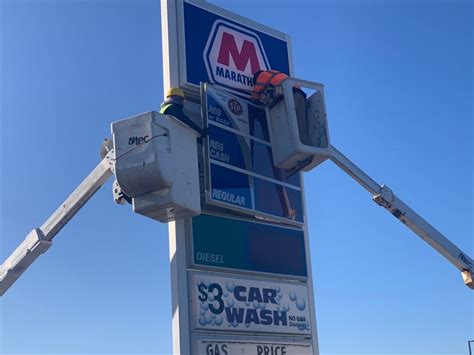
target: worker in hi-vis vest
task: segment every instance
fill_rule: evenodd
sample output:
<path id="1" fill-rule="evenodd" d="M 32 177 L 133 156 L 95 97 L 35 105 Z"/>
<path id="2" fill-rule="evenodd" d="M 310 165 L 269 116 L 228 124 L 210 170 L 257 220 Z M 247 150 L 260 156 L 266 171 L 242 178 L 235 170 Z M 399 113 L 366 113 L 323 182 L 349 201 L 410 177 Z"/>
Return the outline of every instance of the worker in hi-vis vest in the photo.
<path id="1" fill-rule="evenodd" d="M 172 116 L 186 125 L 191 128 L 198 132 L 203 137 L 203 130 L 186 115 L 183 111 L 184 95 L 183 91 L 179 88 L 170 88 L 167 93 L 165 101 L 161 105 L 159 113 Z M 123 191 L 118 184 L 116 179 L 113 184 L 114 199 L 116 203 L 123 204 L 125 201 L 131 204 L 133 202 L 132 198 L 126 195 Z M 101 150 L 101 155 L 106 156 L 102 152 Z M 202 138 L 198 138 L 199 142 Z M 102 150 L 107 151 L 103 147 Z"/>
<path id="2" fill-rule="evenodd" d="M 287 74 L 272 70 L 266 71 L 257 71 L 254 75 L 254 85 L 252 89 L 252 101 L 267 106 L 272 106 L 282 99 L 283 95 L 280 85 L 284 80 L 288 78 Z M 280 203 L 282 213 L 282 217 L 295 220 L 296 216 L 296 211 L 292 206 L 286 187 L 278 184 L 275 184 Z M 267 152 L 269 157 L 272 162 L 272 166 L 273 174 L 275 179 L 284 182 L 288 176 L 286 172 L 274 166 L 273 162 L 273 158 L 270 146 L 267 146 Z M 254 118 L 258 119 L 262 119 L 266 122 L 261 122 L 261 126 L 267 127 L 263 130 L 263 134 L 266 140 L 270 141 L 267 122 L 265 114 Z M 305 100 L 303 103 L 303 107 L 305 107 Z M 304 101 L 306 98 L 304 95 Z"/>
<path id="3" fill-rule="evenodd" d="M 184 93 L 180 88 L 172 87 L 167 91 L 166 99 L 162 102 L 161 107 L 159 113 L 172 116 L 180 121 L 200 134 L 203 135 L 203 129 L 189 118 L 183 111 L 183 104 L 185 99 Z"/>
<path id="4" fill-rule="evenodd" d="M 282 99 L 283 93 L 280 84 L 289 77 L 285 74 L 274 70 L 267 70 L 265 71 L 257 71 L 254 75 L 254 85 L 252 89 L 252 100 L 267 106 L 272 106 Z M 298 87 L 293 87 L 293 94 L 296 111 L 298 129 L 301 142 L 306 145 L 312 145 L 308 132 L 306 112 L 306 100 L 307 96 L 305 92 Z"/>

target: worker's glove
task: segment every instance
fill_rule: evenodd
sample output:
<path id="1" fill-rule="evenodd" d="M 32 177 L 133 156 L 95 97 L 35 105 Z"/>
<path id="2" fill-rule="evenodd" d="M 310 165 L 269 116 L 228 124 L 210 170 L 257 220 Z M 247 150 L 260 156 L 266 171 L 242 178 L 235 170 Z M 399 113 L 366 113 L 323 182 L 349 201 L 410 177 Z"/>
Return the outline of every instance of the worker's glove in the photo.
<path id="1" fill-rule="evenodd" d="M 280 98 L 281 100 L 283 97 L 283 90 L 282 86 L 278 85 L 280 86 L 276 86 L 274 92 L 276 97 Z"/>
<path id="2" fill-rule="evenodd" d="M 265 88 L 261 95 L 261 97 L 260 102 L 265 106 L 271 107 L 278 103 L 278 102 L 282 100 L 283 96 L 283 91 L 281 87 L 282 86 L 277 86 L 269 85 L 269 86 Z"/>

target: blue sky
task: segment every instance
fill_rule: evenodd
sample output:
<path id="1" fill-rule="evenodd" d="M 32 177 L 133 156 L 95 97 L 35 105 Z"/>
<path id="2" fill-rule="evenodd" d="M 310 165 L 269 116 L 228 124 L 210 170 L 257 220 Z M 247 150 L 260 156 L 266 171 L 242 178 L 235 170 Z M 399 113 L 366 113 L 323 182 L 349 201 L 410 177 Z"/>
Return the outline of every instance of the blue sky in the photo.
<path id="1" fill-rule="evenodd" d="M 295 75 L 324 83 L 332 143 L 380 183 L 384 183 L 468 254 L 474 257 L 473 230 L 473 3 L 468 1 L 211 1 L 218 5 L 292 35 Z M 101 140 L 109 135 L 110 122 L 159 107 L 162 97 L 160 1 L 1 1 L 1 33 L 0 256 L 3 261 L 32 228 L 40 225 L 97 163 Z M 306 196 L 320 348 L 322 354 L 467 354 L 467 339 L 474 339 L 474 293 L 464 286 L 457 270 L 394 218 L 371 201 L 370 195 L 330 162 L 305 175 Z M 0 352 L 5 354 L 124 353 L 170 354 L 171 350 L 171 310 L 167 226 L 136 215 L 126 207 L 113 205 L 109 182 L 63 230 L 48 253 L 40 258 L 0 301 Z"/>

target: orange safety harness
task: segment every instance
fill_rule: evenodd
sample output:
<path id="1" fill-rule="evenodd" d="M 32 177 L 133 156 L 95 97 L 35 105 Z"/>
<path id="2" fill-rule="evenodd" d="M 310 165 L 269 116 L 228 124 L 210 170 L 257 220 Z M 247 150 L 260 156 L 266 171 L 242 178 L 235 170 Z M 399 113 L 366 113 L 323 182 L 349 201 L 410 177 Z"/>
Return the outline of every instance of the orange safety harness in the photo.
<path id="1" fill-rule="evenodd" d="M 289 77 L 287 75 L 278 71 L 272 70 L 264 71 L 258 74 L 257 78 L 252 90 L 252 100 L 256 101 L 260 101 L 262 94 L 267 87 L 272 86 L 278 86 L 284 80 Z"/>

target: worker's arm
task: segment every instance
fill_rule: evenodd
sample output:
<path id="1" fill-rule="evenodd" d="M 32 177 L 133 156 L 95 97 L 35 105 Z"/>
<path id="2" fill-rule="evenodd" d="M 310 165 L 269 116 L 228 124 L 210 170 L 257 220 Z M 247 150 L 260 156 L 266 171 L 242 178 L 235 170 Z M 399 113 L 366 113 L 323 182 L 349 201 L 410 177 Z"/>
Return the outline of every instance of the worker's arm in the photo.
<path id="1" fill-rule="evenodd" d="M 461 271 L 464 282 L 469 287 L 474 289 L 473 260 L 451 242 L 419 215 L 396 196 L 387 186 L 378 184 L 335 148 L 331 146 L 332 153 L 330 159 L 373 195 L 373 199 L 376 203 L 385 208 L 426 242 L 435 249 L 456 267 Z"/>
<path id="2" fill-rule="evenodd" d="M 165 110 L 160 111 L 160 113 L 174 117 L 174 118 L 183 123 L 197 132 L 202 136 L 204 136 L 207 131 L 202 128 L 183 112 L 183 107 L 182 105 L 174 104 L 170 104 L 172 105 L 167 105 Z"/>
<path id="3" fill-rule="evenodd" d="M 113 151 L 109 151 L 100 163 L 73 192 L 49 218 L 41 227 L 33 230 L 0 267 L 0 296 L 2 296 L 8 289 L 35 260 L 38 256 L 47 251 L 51 244 L 53 239 L 57 234 L 85 204 L 106 181 L 112 175 L 111 164 L 113 155 Z"/>

